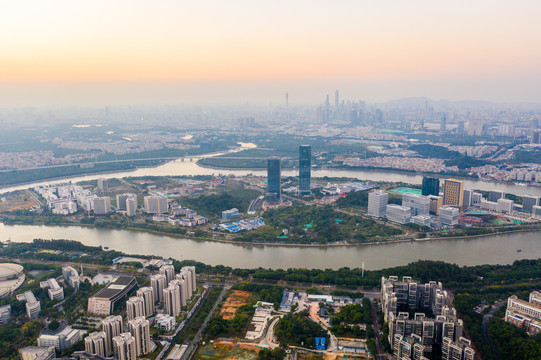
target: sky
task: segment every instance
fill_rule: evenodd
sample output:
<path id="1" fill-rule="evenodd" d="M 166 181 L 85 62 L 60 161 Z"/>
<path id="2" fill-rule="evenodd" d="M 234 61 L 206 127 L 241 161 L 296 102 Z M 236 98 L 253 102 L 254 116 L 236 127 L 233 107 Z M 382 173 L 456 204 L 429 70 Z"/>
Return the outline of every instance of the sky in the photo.
<path id="1" fill-rule="evenodd" d="M 0 17 L 0 107 L 18 106 L 148 104 L 283 103 L 287 89 L 291 103 L 314 104 L 324 100 L 325 95 L 339 89 L 343 98 L 376 102 L 405 97 L 426 96 L 436 99 L 461 100 L 486 100 L 506 102 L 541 100 L 541 20 L 541 2 L 525 0 L 511 1 L 492 0 L 449 1 L 399 0 L 273 1 L 233 0 L 175 1 L 103 0 L 83 1 L 64 0 L 30 1 L 21 0 L 3 3 Z"/>

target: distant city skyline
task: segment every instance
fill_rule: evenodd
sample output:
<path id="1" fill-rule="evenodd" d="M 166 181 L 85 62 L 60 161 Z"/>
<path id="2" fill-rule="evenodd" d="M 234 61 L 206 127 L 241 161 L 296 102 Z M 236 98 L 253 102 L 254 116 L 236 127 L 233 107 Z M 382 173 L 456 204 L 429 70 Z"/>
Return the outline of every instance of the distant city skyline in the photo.
<path id="1" fill-rule="evenodd" d="M 456 2 L 437 3 L 424 0 L 368 2 L 277 1 L 265 3 L 236 0 L 232 2 L 209 1 L 202 3 L 167 1 L 151 2 L 119 0 L 114 2 L 100 1 L 85 3 L 58 0 L 46 2 L 13 2 L 3 8 L 3 54 L 0 58 L 0 106 L 51 106 L 125 104 L 182 104 L 283 103 L 287 88 L 290 104 L 316 104 L 339 88 L 341 98 L 379 102 L 405 97 L 426 96 L 435 99 L 460 100 L 483 100 L 505 102 L 540 101 L 541 45 L 537 38 L 541 28 L 537 16 L 541 11 L 541 4 L 533 1 L 523 1 L 511 4 L 507 1 L 474 1 L 467 4 Z"/>

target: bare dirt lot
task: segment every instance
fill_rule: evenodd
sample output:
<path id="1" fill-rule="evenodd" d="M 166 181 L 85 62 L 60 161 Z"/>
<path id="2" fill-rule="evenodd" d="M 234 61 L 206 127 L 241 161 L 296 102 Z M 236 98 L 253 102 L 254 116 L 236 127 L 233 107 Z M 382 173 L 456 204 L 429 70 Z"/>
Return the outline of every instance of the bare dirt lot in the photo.
<path id="1" fill-rule="evenodd" d="M 220 312 L 220 316 L 225 320 L 230 320 L 234 319 L 237 309 L 246 304 L 247 304 L 249 297 L 251 296 L 251 292 L 237 290 L 233 290 L 231 294 L 226 300 Z"/>

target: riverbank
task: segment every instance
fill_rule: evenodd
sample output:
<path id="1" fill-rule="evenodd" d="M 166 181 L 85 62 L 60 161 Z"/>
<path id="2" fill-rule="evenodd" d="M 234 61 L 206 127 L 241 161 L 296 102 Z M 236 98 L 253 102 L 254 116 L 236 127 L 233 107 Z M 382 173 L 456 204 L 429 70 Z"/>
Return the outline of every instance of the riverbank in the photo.
<path id="1" fill-rule="evenodd" d="M 446 240 L 463 240 L 510 234 L 531 232 L 536 233 L 541 233 L 541 228 L 533 229 L 519 229 L 507 231 L 496 231 L 491 233 L 471 235 L 431 237 L 416 239 L 418 238 L 396 239 L 381 240 L 358 243 L 350 243 L 346 241 L 322 244 L 316 243 L 305 244 L 297 243 L 269 242 L 247 242 L 223 239 L 218 239 L 210 237 L 191 236 L 163 231 L 134 227 L 125 227 L 121 228 L 113 226 L 97 226 L 94 224 L 75 224 L 71 223 L 59 224 L 50 224 L 43 222 L 38 222 L 31 224 L 19 224 L 17 223 L 7 224 L 1 223 L 7 226 L 14 225 L 37 226 L 60 227 L 80 227 L 101 230 L 109 230 L 130 231 L 170 237 L 179 239 L 206 242 L 220 243 L 246 247 L 263 247 L 267 246 L 271 247 L 298 248 L 325 248 L 348 247 L 360 247 L 368 245 L 379 245 L 409 243 L 415 243 Z M 77 239 L 68 239 L 72 241 Z"/>

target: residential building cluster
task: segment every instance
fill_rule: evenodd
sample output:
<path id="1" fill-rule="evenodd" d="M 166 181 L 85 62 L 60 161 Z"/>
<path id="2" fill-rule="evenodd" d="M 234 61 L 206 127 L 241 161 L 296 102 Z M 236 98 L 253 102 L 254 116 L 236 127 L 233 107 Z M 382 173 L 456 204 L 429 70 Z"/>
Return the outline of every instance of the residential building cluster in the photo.
<path id="1" fill-rule="evenodd" d="M 44 198 L 47 204 L 47 208 L 55 214 L 68 215 L 76 212 L 79 207 L 86 211 L 94 210 L 94 199 L 98 199 L 98 196 L 89 190 L 78 185 L 74 185 L 70 182 L 66 183 L 39 186 L 32 189 Z"/>
<path id="2" fill-rule="evenodd" d="M 459 170 L 457 166 L 446 166 L 443 159 L 407 157 L 386 156 L 384 157 L 356 158 L 335 158 L 335 162 L 341 162 L 343 165 L 353 167 L 363 167 L 386 168 L 405 170 L 419 172 L 445 173 L 446 172 L 458 172 Z"/>
<path id="3" fill-rule="evenodd" d="M 475 354 L 470 341 L 463 336 L 463 321 L 457 317 L 457 311 L 452 307 L 450 295 L 443 289 L 442 284 L 434 281 L 422 284 L 405 275 L 400 281 L 395 275 L 388 278 L 382 277 L 381 286 L 381 299 L 384 318 L 389 327 L 389 342 L 393 350 L 393 359 L 400 360 L 412 359 L 417 360 L 427 360 L 432 354 L 437 353 L 436 348 L 440 348 L 442 355 L 441 359 L 458 360 L 474 360 Z"/>
<path id="4" fill-rule="evenodd" d="M 541 293 L 537 291 L 530 292 L 529 301 L 525 301 L 520 299 L 515 295 L 508 298 L 505 319 L 508 322 L 518 327 L 522 328 L 531 336 L 536 336 L 541 333 Z"/>

